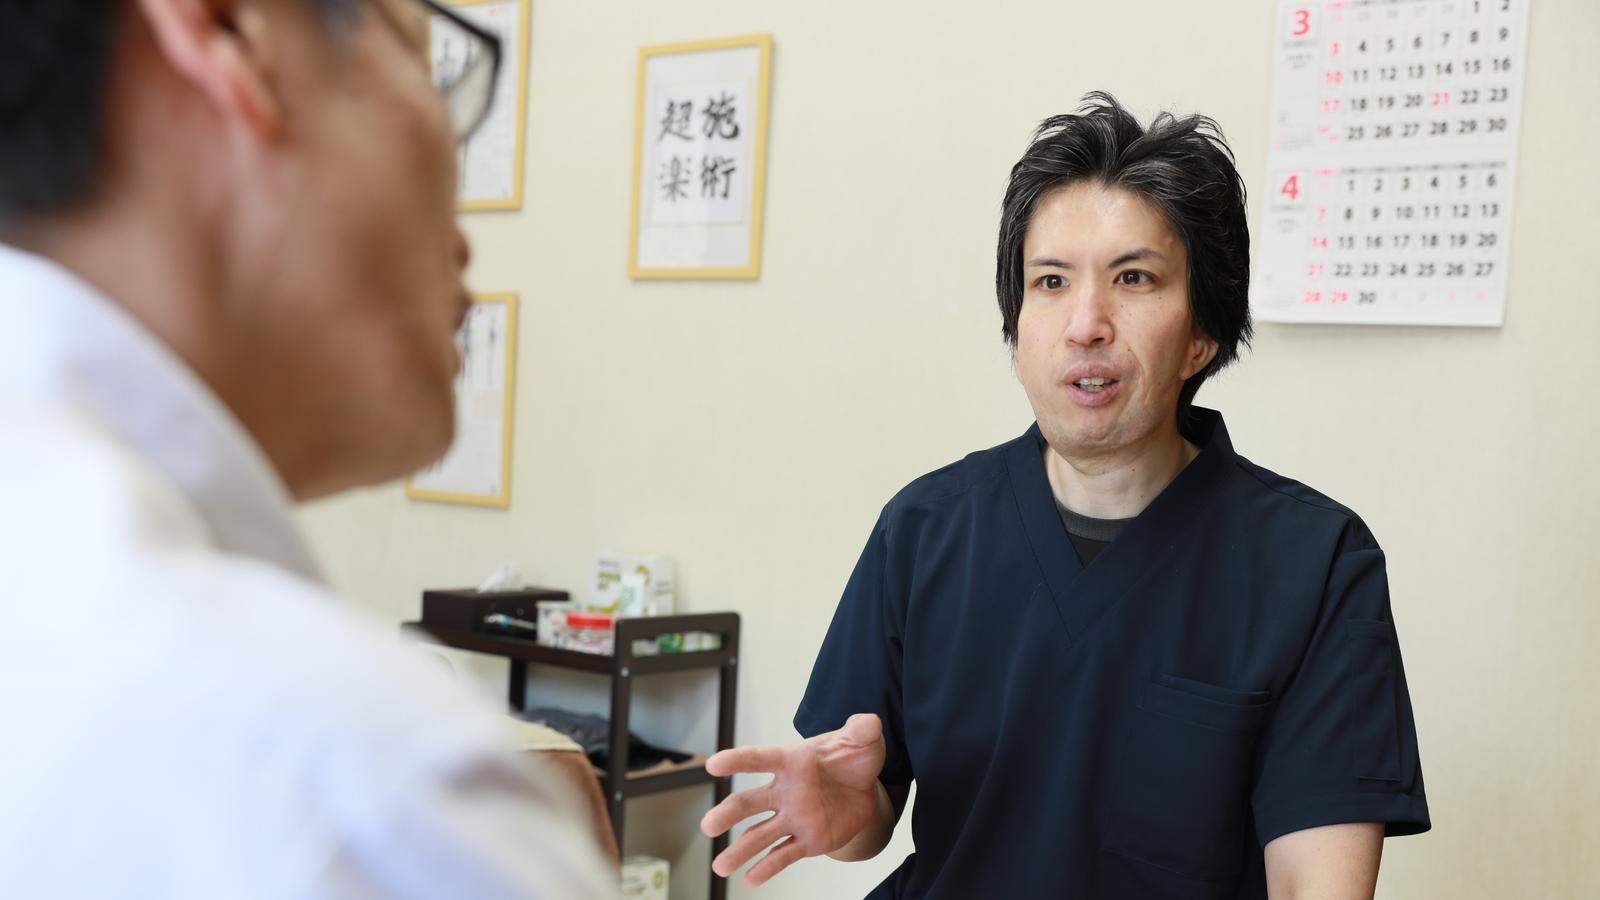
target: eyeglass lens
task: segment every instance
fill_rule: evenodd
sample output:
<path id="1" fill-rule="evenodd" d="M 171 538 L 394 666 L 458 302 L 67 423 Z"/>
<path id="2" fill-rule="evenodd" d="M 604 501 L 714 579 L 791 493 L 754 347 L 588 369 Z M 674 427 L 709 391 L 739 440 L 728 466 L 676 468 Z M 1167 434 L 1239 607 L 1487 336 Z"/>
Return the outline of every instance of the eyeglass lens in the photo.
<path id="1" fill-rule="evenodd" d="M 429 36 L 434 82 L 445 96 L 452 127 L 458 140 L 465 140 L 487 117 L 494 94 L 495 67 L 494 48 L 444 15 L 429 14 Z"/>

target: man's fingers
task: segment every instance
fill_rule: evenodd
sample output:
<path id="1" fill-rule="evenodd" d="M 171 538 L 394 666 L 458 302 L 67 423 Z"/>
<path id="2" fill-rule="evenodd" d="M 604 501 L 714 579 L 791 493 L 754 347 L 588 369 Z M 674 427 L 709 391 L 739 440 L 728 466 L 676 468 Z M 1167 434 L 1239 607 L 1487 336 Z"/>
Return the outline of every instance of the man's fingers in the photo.
<path id="1" fill-rule="evenodd" d="M 750 887 L 759 887 L 784 869 L 803 858 L 805 854 L 794 838 L 790 835 L 765 855 L 762 860 L 750 869 L 744 876 L 744 883 Z"/>
<path id="2" fill-rule="evenodd" d="M 864 745 L 874 743 L 882 738 L 883 733 L 881 719 L 875 714 L 866 713 L 853 715 L 849 717 L 844 725 L 840 730 L 848 738 L 855 743 Z"/>
<path id="3" fill-rule="evenodd" d="M 707 759 L 706 771 L 717 778 L 739 773 L 774 773 L 781 769 L 784 757 L 782 748 L 774 746 L 749 746 L 720 751 Z"/>
<path id="4" fill-rule="evenodd" d="M 732 794 L 707 813 L 703 818 L 701 824 L 702 832 L 711 837 L 716 837 L 727 831 L 738 822 L 755 815 L 772 810 L 771 793 L 768 786 L 762 786 Z"/>
<path id="5" fill-rule="evenodd" d="M 773 816 L 749 828 L 713 861 L 712 866 L 713 872 L 725 878 L 786 833 L 775 821 L 777 817 Z"/>

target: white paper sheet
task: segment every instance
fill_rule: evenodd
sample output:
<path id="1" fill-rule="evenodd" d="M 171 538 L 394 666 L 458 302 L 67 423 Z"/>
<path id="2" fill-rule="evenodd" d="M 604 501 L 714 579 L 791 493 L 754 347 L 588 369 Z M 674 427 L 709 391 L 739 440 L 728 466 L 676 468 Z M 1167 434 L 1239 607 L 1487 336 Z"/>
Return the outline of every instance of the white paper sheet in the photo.
<path id="1" fill-rule="evenodd" d="M 414 494 L 460 495 L 488 500 L 503 497 L 506 447 L 508 379 L 512 377 L 509 333 L 514 316 L 507 301 L 482 300 L 475 302 L 457 338 L 462 365 L 455 384 L 456 416 L 456 437 L 449 451 L 438 463 L 412 476 L 409 486 Z"/>
<path id="2" fill-rule="evenodd" d="M 740 225 L 747 217 L 753 111 L 749 101 L 752 86 L 741 79 L 727 82 L 697 85 L 652 84 L 646 95 L 645 174 L 651 225 Z"/>

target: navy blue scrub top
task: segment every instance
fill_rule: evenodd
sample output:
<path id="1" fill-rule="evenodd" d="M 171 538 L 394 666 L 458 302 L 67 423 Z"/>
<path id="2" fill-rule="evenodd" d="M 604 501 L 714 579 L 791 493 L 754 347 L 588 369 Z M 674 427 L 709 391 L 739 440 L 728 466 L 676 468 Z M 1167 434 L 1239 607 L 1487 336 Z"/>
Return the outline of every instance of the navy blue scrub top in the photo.
<path id="1" fill-rule="evenodd" d="M 1413 719 L 1389 600 L 1383 551 L 1355 513 L 1305 486 L 1236 456 L 1219 414 L 1195 407 L 1186 436 L 1203 450 L 1087 568 L 1078 563 L 1047 481 L 1037 425 L 1021 437 L 917 479 L 887 504 L 845 589 L 794 723 L 804 737 L 836 729 L 853 713 L 876 712 L 885 722 L 884 784 L 917 784 L 912 820 L 915 851 L 870 897 L 1265 898 L 1264 844 L 1285 833 L 1335 823 L 1384 821 L 1388 835 L 1416 834 L 1430 828 Z"/>

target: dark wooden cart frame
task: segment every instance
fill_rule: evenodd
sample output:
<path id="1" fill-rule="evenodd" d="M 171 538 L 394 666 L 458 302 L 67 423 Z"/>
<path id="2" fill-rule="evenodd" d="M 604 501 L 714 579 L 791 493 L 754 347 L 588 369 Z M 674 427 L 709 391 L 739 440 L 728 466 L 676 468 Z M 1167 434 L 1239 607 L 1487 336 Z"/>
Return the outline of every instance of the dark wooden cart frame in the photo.
<path id="1" fill-rule="evenodd" d="M 622 852 L 627 799 L 712 783 L 715 805 L 731 794 L 731 777 L 715 778 L 704 770 L 705 756 L 628 775 L 629 723 L 634 679 L 645 675 L 713 668 L 720 670 L 717 751 L 733 747 L 740 623 L 737 613 L 707 613 L 616 620 L 613 655 L 608 656 L 555 648 L 517 637 L 441 629 L 416 621 L 402 625 L 408 633 L 445 646 L 508 658 L 509 662 L 507 702 L 516 713 L 525 709 L 529 663 L 607 675 L 611 681 L 609 762 L 601 778 L 618 850 Z M 715 650 L 638 656 L 632 652 L 635 640 L 654 640 L 662 634 L 700 632 L 720 635 L 721 647 Z M 726 879 L 710 874 L 710 900 L 726 900 Z M 728 846 L 727 833 L 712 840 L 712 859 Z"/>

